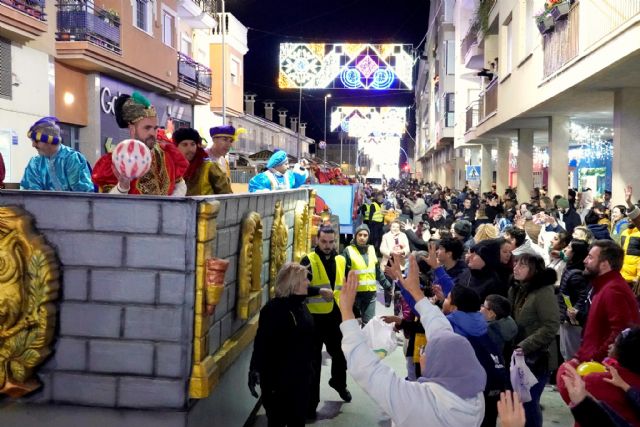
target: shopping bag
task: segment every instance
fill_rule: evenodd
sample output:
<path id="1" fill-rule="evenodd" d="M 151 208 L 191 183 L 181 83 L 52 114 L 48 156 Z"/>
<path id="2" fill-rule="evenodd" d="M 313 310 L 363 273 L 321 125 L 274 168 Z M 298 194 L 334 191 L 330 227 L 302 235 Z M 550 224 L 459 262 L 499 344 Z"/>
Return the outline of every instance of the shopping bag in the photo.
<path id="1" fill-rule="evenodd" d="M 510 378 L 514 393 L 517 392 L 520 398 L 521 402 L 525 403 L 532 400 L 530 392 L 530 388 L 538 383 L 537 379 L 526 364 L 524 354 L 514 351 L 512 355 L 510 369 Z"/>
<path id="2" fill-rule="evenodd" d="M 393 328 L 393 324 L 388 324 L 382 320 L 379 316 L 375 316 L 365 326 L 363 329 L 366 337 L 367 343 L 372 350 L 382 359 L 394 351 L 397 345 L 397 341 L 396 334 Z"/>

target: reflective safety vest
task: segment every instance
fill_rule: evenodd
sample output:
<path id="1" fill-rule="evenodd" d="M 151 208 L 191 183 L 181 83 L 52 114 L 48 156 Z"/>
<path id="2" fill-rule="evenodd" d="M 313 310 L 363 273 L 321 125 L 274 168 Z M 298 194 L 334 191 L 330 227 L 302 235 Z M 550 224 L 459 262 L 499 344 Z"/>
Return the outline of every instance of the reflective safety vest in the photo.
<path id="1" fill-rule="evenodd" d="M 307 255 L 310 263 L 312 274 L 312 279 L 310 286 L 316 287 L 322 289 L 331 289 L 330 281 L 320 257 L 317 253 L 313 252 Z M 334 301 L 325 301 L 321 295 L 306 298 L 307 307 L 312 314 L 325 314 L 330 313 L 333 309 Z M 336 274 L 334 286 L 334 299 L 339 302 L 339 296 L 344 282 L 346 263 L 346 259 L 341 255 L 335 256 L 336 270 Z"/>
<path id="2" fill-rule="evenodd" d="M 374 247 L 370 245 L 368 247 L 368 266 L 365 262 L 364 258 L 354 246 L 348 246 L 347 248 L 351 261 L 351 271 L 355 271 L 358 276 L 358 283 L 357 292 L 375 291 L 377 290 L 376 283 L 376 276 L 375 267 L 377 263 L 377 258 Z"/>
<path id="3" fill-rule="evenodd" d="M 384 217 L 382 213 L 382 209 L 381 205 L 374 201 L 371 205 L 370 210 L 372 206 L 373 207 L 377 208 L 376 209 L 372 216 L 371 221 L 376 222 L 380 222 L 381 224 L 384 220 Z"/>
<path id="4" fill-rule="evenodd" d="M 370 204 L 364 204 L 364 210 L 363 217 L 364 221 L 369 221 L 370 208 Z"/>

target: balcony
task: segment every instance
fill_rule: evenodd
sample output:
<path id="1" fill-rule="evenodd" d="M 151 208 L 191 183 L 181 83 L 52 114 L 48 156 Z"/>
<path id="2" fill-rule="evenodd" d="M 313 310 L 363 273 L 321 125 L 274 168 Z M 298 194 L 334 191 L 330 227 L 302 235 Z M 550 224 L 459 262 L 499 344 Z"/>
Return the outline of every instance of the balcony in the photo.
<path id="1" fill-rule="evenodd" d="M 481 92 L 479 97 L 478 104 L 478 122 L 481 123 L 487 119 L 492 115 L 497 112 L 498 90 L 498 79 L 494 78 L 489 84 L 484 91 Z"/>
<path id="2" fill-rule="evenodd" d="M 216 22 L 213 17 L 217 12 L 217 5 L 215 0 L 178 0 L 178 15 L 180 19 L 192 28 L 209 29 L 216 27 Z"/>
<path id="3" fill-rule="evenodd" d="M 467 107 L 466 111 L 465 132 L 467 132 L 473 129 L 477 126 L 478 122 L 479 114 L 479 101 L 475 100 Z"/>
<path id="4" fill-rule="evenodd" d="M 46 22 L 45 4 L 45 0 L 0 0 L 0 28 L 8 31 L 19 38 L 27 40 L 33 40 L 37 36 L 44 34 L 47 30 L 48 26 Z"/>
<path id="5" fill-rule="evenodd" d="M 579 54 L 579 3 L 575 3 L 570 10 L 567 19 L 556 21 L 554 30 L 543 36 L 543 62 L 544 78 L 546 78 L 561 68 Z"/>
<path id="6" fill-rule="evenodd" d="M 195 61 L 186 55 L 178 52 L 178 88 L 180 92 L 198 103 L 206 104 L 210 101 L 212 77 L 211 76 L 211 70 L 207 67 Z"/>
<path id="7" fill-rule="evenodd" d="M 120 18 L 112 12 L 94 7 L 87 3 L 72 0 L 58 4 L 57 20 L 58 30 L 56 34 L 56 41 L 61 42 L 87 42 L 116 54 L 121 54 L 121 49 L 120 40 L 121 38 L 120 23 Z"/>

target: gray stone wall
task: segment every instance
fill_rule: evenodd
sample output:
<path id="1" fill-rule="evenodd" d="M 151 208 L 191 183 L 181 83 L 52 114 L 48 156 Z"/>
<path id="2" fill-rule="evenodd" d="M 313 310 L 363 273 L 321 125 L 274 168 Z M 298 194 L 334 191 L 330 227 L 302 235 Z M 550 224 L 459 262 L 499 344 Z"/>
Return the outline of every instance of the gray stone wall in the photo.
<path id="1" fill-rule="evenodd" d="M 0 205 L 18 205 L 33 214 L 37 228 L 56 249 L 62 268 L 61 294 L 58 306 L 58 321 L 53 354 L 37 373 L 45 386 L 23 402 L 55 403 L 124 408 L 185 408 L 188 403 L 188 379 L 192 354 L 195 259 L 195 239 L 197 202 L 193 200 L 145 197 L 126 197 L 63 193 L 3 191 L 0 197 Z"/>

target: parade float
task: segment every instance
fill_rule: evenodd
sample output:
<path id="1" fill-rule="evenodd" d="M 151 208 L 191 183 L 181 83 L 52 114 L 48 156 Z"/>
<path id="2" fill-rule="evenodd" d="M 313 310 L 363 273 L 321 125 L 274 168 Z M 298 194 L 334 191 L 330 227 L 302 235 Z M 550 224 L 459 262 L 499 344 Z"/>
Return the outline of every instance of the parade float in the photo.
<path id="1" fill-rule="evenodd" d="M 315 194 L 307 188 L 263 193 L 177 198 L 167 197 L 4 190 L 0 192 L 0 423 L 4 426 L 79 426 L 162 427 L 243 426 L 258 404 L 245 385 L 260 308 L 272 297 L 275 275 L 284 262 L 298 260 L 311 250 L 311 238 L 317 231 L 313 225 Z"/>

